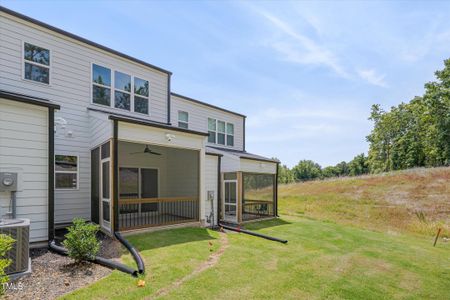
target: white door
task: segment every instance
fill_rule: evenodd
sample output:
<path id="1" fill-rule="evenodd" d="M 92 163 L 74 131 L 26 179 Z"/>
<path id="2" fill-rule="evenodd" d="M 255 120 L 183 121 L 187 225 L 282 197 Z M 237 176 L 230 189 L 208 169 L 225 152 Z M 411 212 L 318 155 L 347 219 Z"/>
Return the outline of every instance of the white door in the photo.
<path id="1" fill-rule="evenodd" d="M 101 146 L 100 174 L 100 211 L 100 223 L 103 228 L 109 231 L 111 230 L 111 197 L 112 199 L 111 190 L 111 170 L 110 147 L 110 143 L 108 142 Z"/>
<path id="2" fill-rule="evenodd" d="M 223 211 L 224 221 L 233 222 L 233 223 L 237 223 L 237 197 L 238 193 L 237 188 L 237 180 L 224 180 L 223 187 L 223 200 L 224 198 L 222 210 L 223 208 Z"/>

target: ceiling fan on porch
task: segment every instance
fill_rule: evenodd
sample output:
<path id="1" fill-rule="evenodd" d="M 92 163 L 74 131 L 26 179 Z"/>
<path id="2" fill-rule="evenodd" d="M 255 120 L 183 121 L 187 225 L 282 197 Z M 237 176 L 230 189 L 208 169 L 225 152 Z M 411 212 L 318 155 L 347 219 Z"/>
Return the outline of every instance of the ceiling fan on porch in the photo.
<path id="1" fill-rule="evenodd" d="M 154 151 L 150 149 L 148 145 L 146 145 L 144 151 L 134 152 L 135 153 L 130 153 L 131 155 L 138 154 L 142 154 L 142 153 L 146 154 L 161 155 L 161 154 Z"/>

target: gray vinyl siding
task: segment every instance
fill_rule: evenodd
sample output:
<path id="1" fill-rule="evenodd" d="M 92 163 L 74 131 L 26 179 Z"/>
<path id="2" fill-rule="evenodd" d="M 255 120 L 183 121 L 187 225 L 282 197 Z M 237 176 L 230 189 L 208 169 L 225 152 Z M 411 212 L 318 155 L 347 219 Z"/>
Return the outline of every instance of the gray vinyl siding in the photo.
<path id="1" fill-rule="evenodd" d="M 61 110 L 56 112 L 55 117 L 63 117 L 68 122 L 65 131 L 58 126 L 55 135 L 55 154 L 79 155 L 79 187 L 75 190 L 55 190 L 55 223 L 71 222 L 74 217 L 90 218 L 90 150 L 93 142 L 91 122 L 87 108 L 92 107 L 140 117 L 160 122 L 167 122 L 167 74 L 161 72 L 125 59 L 53 32 L 49 30 L 16 18 L 0 12 L 0 89 L 48 99 L 62 106 Z M 149 81 L 150 89 L 149 116 L 124 111 L 91 104 L 91 63 L 102 65 Z M 46 85 L 27 81 L 22 79 L 22 53 L 23 42 L 28 42 L 49 49 L 51 58 L 50 85 Z M 29 141 L 35 143 L 41 143 L 38 139 Z M 25 157 L 23 162 L 28 161 L 32 158 Z M 67 134 L 70 130 L 73 133 L 71 137 Z M 18 129 L 25 129 L 17 123 Z"/>
<path id="2" fill-rule="evenodd" d="M 89 115 L 91 132 L 91 136 L 90 145 L 91 149 L 95 148 L 109 140 L 113 137 L 113 122 L 109 119 L 107 114 L 91 111 L 89 111 Z"/>
<path id="3" fill-rule="evenodd" d="M 234 124 L 234 147 L 207 143 L 207 145 L 239 150 L 243 150 L 244 146 L 244 117 L 240 116 L 194 102 L 172 95 L 171 96 L 171 122 L 173 126 L 178 126 L 178 111 L 186 111 L 189 115 L 189 120 L 188 125 L 190 129 L 204 132 L 208 132 L 208 118 L 212 118 Z"/>
<path id="4" fill-rule="evenodd" d="M 18 190 L 16 196 L 17 202 L 17 218 L 27 218 L 31 220 L 30 242 L 47 241 L 48 227 L 48 220 L 47 216 L 48 206 L 48 109 L 31 105 L 11 101 L 0 98 L 0 172 L 18 172 Z M 9 210 L 10 193 L 0 191 L 0 198 L 1 214 L 4 215 Z"/>

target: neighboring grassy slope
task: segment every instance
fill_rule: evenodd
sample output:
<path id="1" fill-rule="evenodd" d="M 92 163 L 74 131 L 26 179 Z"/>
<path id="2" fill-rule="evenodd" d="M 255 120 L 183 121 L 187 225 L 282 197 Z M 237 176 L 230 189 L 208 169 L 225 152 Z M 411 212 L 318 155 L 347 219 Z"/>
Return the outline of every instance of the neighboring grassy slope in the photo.
<path id="1" fill-rule="evenodd" d="M 344 224 L 348 224 L 367 229 L 394 233 L 399 232 L 432 235 L 436 234 L 437 228 L 442 227 L 446 236 L 450 236 L 450 168 L 421 169 L 416 169 L 369 176 L 353 177 L 322 181 L 307 182 L 280 186 L 279 191 L 279 214 L 297 215 Z"/>
<path id="2" fill-rule="evenodd" d="M 283 219 L 254 223 L 246 227 L 263 233 L 288 239 L 288 244 L 282 244 L 246 235 L 233 233 L 228 234 L 229 246 L 215 266 L 197 275 L 169 293 L 163 299 L 450 299 L 450 273 L 449 269 L 450 243 L 439 243 L 436 248 L 431 245 L 433 239 L 410 235 L 393 236 L 387 233 L 377 232 L 326 222 L 291 216 Z M 212 242 L 216 250 L 218 245 L 217 233 L 199 228 L 187 229 L 177 229 L 138 235 L 130 239 L 141 251 L 147 266 L 146 288 L 136 287 L 137 280 L 116 270 L 108 277 L 84 289 L 75 292 L 63 298 L 73 299 L 143 299 L 144 295 L 152 297 L 159 288 L 168 286 L 193 270 L 206 259 L 209 253 L 208 242 Z"/>
<path id="3" fill-rule="evenodd" d="M 433 228 L 439 223 L 447 230 L 443 233 L 448 236 L 450 195 L 449 190 L 450 168 L 409 171 L 377 176 L 280 186 L 280 219 L 247 224 L 248 229 L 290 240 L 286 245 L 242 234 L 233 233 L 227 234 L 229 246 L 215 265 L 201 273 L 197 274 L 163 297 L 165 299 L 450 299 L 450 243 L 440 240 L 436 247 L 432 247 L 433 237 L 416 233 L 434 233 Z M 137 279 L 118 271 L 91 285 L 61 298 L 65 299 L 151 299 L 159 289 L 169 287 L 208 261 L 208 256 L 219 249 L 219 233 L 203 228 L 183 228 L 130 236 L 129 241 L 140 250 L 146 264 L 145 287 L 136 287 Z M 415 211 L 424 212 L 426 223 L 416 216 Z M 121 257 L 127 264 L 134 264 L 128 254 Z"/>

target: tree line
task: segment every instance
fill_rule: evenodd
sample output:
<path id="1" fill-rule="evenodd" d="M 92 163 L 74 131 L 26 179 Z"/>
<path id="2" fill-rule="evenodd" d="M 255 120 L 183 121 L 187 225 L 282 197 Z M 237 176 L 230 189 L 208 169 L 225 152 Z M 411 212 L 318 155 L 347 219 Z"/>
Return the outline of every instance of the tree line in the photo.
<path id="1" fill-rule="evenodd" d="M 287 183 L 343 176 L 354 176 L 371 173 L 377 173 L 416 167 L 450 166 L 450 58 L 444 62 L 444 69 L 435 72 L 436 80 L 425 84 L 425 91 L 423 95 L 414 97 L 411 101 L 394 106 L 388 111 L 383 110 L 379 104 L 373 104 L 369 118 L 373 123 L 373 129 L 366 138 L 369 143 L 369 149 L 367 157 L 364 153 L 355 156 L 350 162 L 343 161 L 335 165 L 323 168 L 317 163 L 311 160 L 302 160 L 291 169 L 284 165 L 279 165 L 279 183 Z"/>

